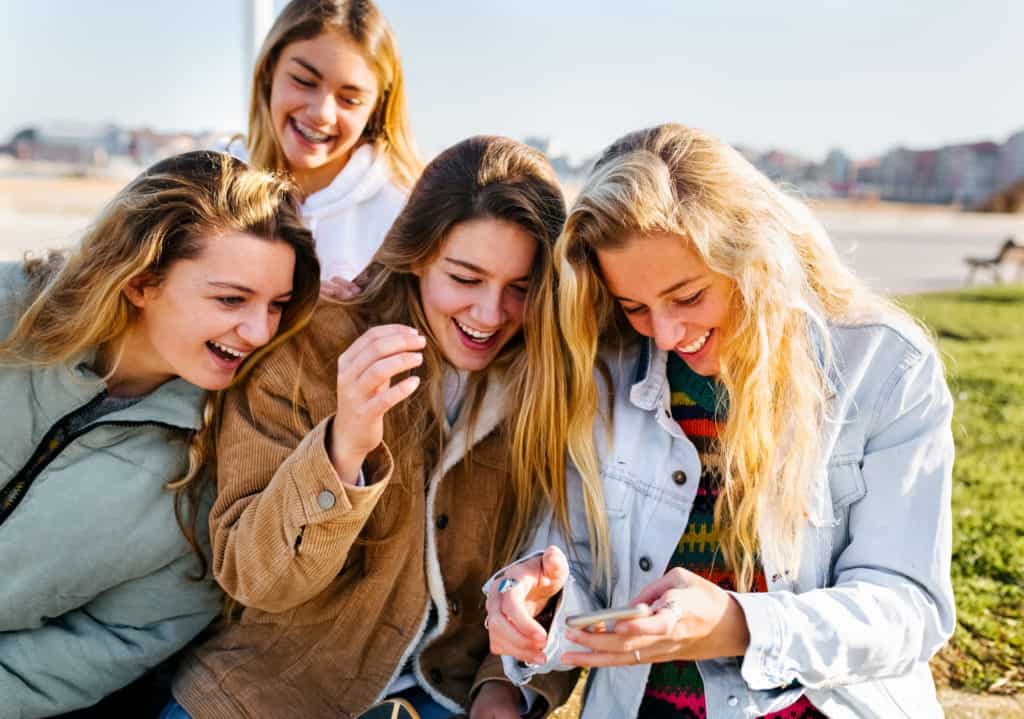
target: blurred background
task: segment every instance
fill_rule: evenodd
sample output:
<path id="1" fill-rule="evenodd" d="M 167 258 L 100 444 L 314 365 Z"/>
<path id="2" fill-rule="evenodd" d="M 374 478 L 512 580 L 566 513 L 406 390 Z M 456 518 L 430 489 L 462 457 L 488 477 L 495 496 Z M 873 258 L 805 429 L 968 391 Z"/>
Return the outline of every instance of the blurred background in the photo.
<path id="1" fill-rule="evenodd" d="M 547 152 L 571 195 L 599 150 L 624 132 L 669 120 L 707 129 L 740 149 L 766 174 L 812 202 L 841 253 L 873 286 L 898 296 L 933 328 L 947 358 L 957 406 L 958 451 L 954 569 L 961 615 L 957 637 L 933 665 L 953 708 L 959 690 L 1002 696 L 990 716 L 1024 716 L 1024 488 L 1024 380 L 1018 380 L 1024 357 L 1024 259 L 1006 239 L 1024 242 L 1024 2 L 1005 0 L 812 1 L 699 3 L 691 0 L 516 0 L 377 0 L 397 35 L 406 73 L 413 129 L 424 158 L 471 134 L 498 133 L 521 139 Z M 16 259 L 28 251 L 71 244 L 99 207 L 129 178 L 153 161 L 245 130 L 252 57 L 282 0 L 0 0 L 0 260 Z M 988 711 L 973 698 L 956 711 Z"/>

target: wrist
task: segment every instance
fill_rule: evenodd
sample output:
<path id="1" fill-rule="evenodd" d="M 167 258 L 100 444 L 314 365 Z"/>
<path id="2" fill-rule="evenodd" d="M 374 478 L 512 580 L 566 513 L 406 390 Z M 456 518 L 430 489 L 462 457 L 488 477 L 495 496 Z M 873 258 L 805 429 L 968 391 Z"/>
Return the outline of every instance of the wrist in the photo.
<path id="1" fill-rule="evenodd" d="M 326 451 L 329 459 L 340 481 L 344 484 L 353 486 L 357 484 L 366 454 L 358 451 L 353 451 L 345 448 L 343 441 L 335 435 L 333 418 L 325 434 Z"/>

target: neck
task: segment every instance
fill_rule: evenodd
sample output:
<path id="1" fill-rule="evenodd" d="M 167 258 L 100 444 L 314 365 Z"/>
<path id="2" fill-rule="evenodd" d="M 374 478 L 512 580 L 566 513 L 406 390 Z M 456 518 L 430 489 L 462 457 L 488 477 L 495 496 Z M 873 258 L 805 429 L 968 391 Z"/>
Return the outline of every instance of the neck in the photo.
<path id="1" fill-rule="evenodd" d="M 174 377 L 172 373 L 160 370 L 152 360 L 155 354 L 151 349 L 147 351 L 145 339 L 130 329 L 121 337 L 103 344 L 98 350 L 93 370 L 106 380 L 108 396 L 128 398 L 144 396 Z"/>
<path id="2" fill-rule="evenodd" d="M 316 168 L 298 173 L 292 172 L 293 177 L 303 196 L 307 197 L 325 188 L 345 169 L 353 154 L 361 145 L 356 145 L 341 160 Z"/>

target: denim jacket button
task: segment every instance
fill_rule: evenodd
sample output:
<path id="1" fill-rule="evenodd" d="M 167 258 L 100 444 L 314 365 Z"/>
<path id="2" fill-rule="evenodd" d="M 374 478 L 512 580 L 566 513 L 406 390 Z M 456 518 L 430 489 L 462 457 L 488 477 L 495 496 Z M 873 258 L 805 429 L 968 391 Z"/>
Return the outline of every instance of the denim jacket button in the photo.
<path id="1" fill-rule="evenodd" d="M 318 505 L 324 510 L 329 510 L 335 505 L 336 501 L 335 495 L 331 492 L 326 490 L 320 492 L 317 498 Z"/>
<path id="2" fill-rule="evenodd" d="M 652 565 L 651 560 L 646 556 L 642 556 L 639 561 L 639 567 L 642 571 L 646 572 L 650 570 Z"/>
<path id="3" fill-rule="evenodd" d="M 729 706 L 733 707 L 737 706 L 739 701 L 737 697 L 733 695 L 732 695 L 728 697 L 727 702 Z"/>
<path id="4" fill-rule="evenodd" d="M 685 472 L 681 470 L 677 470 L 672 473 L 672 478 L 675 483 L 680 486 L 685 484 L 687 480 L 687 477 Z"/>

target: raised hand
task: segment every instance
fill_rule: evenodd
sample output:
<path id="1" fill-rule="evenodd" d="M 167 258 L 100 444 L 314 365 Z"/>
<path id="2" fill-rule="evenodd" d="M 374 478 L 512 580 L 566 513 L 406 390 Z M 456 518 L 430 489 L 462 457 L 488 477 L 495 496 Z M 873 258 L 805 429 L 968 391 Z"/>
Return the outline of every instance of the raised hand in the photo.
<path id="1" fill-rule="evenodd" d="M 328 451 L 332 463 L 343 483 L 356 484 L 364 458 L 381 443 L 383 438 L 383 419 L 386 412 L 411 395 L 420 382 L 419 377 L 411 376 L 391 385 L 393 377 L 421 365 L 425 338 L 412 327 L 394 324 L 375 327 L 367 331 L 348 347 L 337 360 L 337 411 L 330 429 Z"/>
<path id="2" fill-rule="evenodd" d="M 493 582 L 490 588 L 486 605 L 488 615 L 487 624 L 490 637 L 490 649 L 493 654 L 511 656 L 523 661 L 540 664 L 546 660 L 542 653 L 547 641 L 547 630 L 534 619 L 544 608 L 550 599 L 562 590 L 569 573 L 568 562 L 562 551 L 554 546 L 549 546 L 542 555 L 515 565 L 506 570 L 502 578 Z"/>

